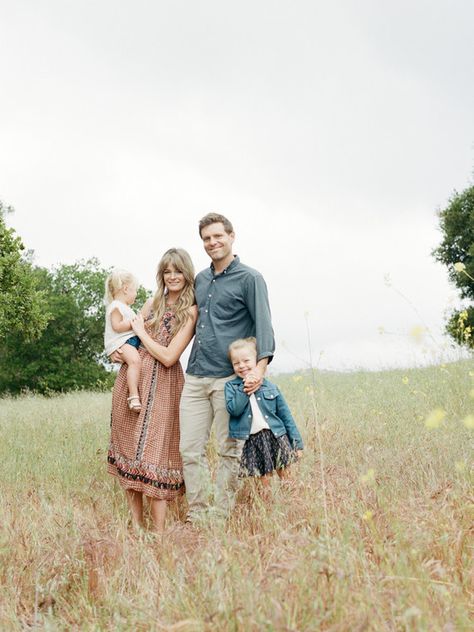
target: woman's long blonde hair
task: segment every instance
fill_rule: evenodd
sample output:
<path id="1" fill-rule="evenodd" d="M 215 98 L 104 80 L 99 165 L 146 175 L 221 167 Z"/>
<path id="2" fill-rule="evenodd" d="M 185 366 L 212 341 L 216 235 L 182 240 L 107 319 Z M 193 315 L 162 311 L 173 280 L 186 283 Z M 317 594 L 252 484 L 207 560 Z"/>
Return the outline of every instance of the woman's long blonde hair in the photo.
<path id="1" fill-rule="evenodd" d="M 185 281 L 185 285 L 178 299 L 174 305 L 175 321 L 170 335 L 174 336 L 185 324 L 190 317 L 189 310 L 191 306 L 195 304 L 194 283 L 194 267 L 191 259 L 188 253 L 184 249 L 178 248 L 171 248 L 165 252 L 158 265 L 156 276 L 157 288 L 153 298 L 151 307 L 152 311 L 152 317 L 150 320 L 150 327 L 157 333 L 162 317 L 166 310 L 167 291 L 164 281 L 164 272 L 167 267 L 171 265 L 184 274 Z"/>

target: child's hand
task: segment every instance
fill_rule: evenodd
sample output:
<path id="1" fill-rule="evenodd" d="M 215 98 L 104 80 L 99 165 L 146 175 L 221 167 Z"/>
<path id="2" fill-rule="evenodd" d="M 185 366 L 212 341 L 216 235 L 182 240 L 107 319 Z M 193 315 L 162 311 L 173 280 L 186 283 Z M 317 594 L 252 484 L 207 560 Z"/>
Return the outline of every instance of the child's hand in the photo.
<path id="1" fill-rule="evenodd" d="M 147 332 L 145 332 L 143 315 L 140 312 L 137 316 L 130 321 L 131 326 L 135 334 L 140 337 L 144 335 Z"/>

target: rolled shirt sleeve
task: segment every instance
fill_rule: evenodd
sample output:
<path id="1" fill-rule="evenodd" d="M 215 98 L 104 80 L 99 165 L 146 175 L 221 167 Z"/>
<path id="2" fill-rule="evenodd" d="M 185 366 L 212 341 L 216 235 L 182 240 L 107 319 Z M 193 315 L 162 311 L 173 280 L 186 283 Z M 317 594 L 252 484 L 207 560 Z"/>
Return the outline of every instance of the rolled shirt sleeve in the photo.
<path id="1" fill-rule="evenodd" d="M 275 346 L 274 334 L 271 319 L 271 313 L 269 303 L 267 286 L 261 274 L 257 273 L 258 274 L 248 277 L 246 287 L 248 310 L 255 324 L 255 335 L 257 342 L 257 361 L 267 357 L 269 364 L 273 358 Z"/>

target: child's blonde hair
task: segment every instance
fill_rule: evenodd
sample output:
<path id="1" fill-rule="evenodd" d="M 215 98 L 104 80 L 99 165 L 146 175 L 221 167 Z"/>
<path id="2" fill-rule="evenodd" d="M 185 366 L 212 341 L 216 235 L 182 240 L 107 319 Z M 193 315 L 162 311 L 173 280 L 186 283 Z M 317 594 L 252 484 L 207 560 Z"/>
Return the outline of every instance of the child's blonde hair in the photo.
<path id="1" fill-rule="evenodd" d="M 118 292 L 125 286 L 132 285 L 138 288 L 138 279 L 131 273 L 122 269 L 113 269 L 106 279 L 105 284 L 105 291 L 104 300 L 106 305 L 110 304 L 114 299 Z"/>
<path id="2" fill-rule="evenodd" d="M 246 337 L 248 338 L 243 338 L 235 340 L 229 345 L 228 350 L 228 356 L 231 360 L 231 355 L 233 351 L 243 348 L 247 347 L 251 347 L 255 351 L 255 355 L 257 355 L 257 345 L 255 337 Z"/>

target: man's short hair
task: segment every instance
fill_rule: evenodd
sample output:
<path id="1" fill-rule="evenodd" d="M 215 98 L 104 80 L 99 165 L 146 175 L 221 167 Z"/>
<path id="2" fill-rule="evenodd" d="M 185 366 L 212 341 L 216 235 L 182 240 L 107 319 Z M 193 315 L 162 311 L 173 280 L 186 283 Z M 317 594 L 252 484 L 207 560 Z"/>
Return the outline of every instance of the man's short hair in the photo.
<path id="1" fill-rule="evenodd" d="M 199 225 L 199 233 L 202 237 L 202 229 L 214 223 L 222 223 L 225 231 L 229 234 L 234 232 L 232 224 L 226 217 L 220 214 L 216 213 L 208 213 L 200 220 Z"/>

